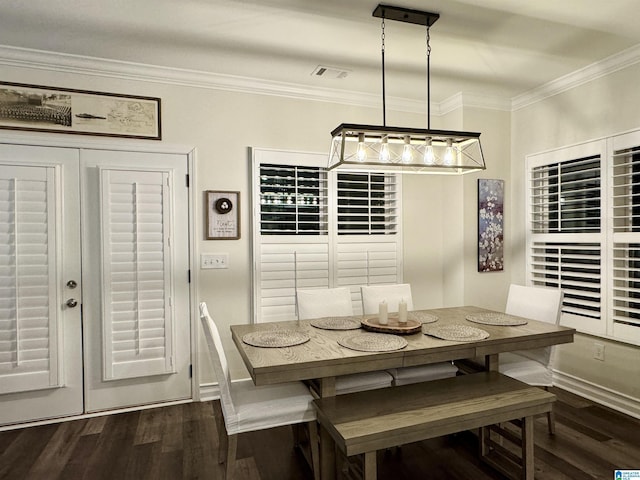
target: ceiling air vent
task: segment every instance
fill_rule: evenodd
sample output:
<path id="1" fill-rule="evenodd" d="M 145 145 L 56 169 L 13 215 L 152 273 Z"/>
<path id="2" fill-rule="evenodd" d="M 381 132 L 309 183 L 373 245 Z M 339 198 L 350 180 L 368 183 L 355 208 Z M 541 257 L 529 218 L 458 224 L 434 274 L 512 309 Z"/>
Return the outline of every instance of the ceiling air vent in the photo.
<path id="1" fill-rule="evenodd" d="M 334 67 L 318 65 L 313 71 L 311 75 L 325 78 L 338 79 L 346 78 L 350 71 Z"/>

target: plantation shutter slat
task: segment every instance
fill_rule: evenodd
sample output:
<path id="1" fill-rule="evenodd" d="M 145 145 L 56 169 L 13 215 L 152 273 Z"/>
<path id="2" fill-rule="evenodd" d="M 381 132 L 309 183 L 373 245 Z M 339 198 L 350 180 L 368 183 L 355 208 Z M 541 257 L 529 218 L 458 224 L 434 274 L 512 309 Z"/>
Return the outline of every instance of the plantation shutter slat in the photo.
<path id="1" fill-rule="evenodd" d="M 56 212 L 60 211 L 56 189 L 59 171 L 54 167 L 26 166 L 3 167 L 0 177 L 0 394 L 57 387 L 63 385 L 60 351 L 58 302 L 59 298 L 56 281 L 56 259 L 57 251 Z"/>
<path id="2" fill-rule="evenodd" d="M 170 177 L 167 172 L 100 169 L 101 181 L 103 257 L 102 289 L 103 293 L 103 322 L 104 380 L 111 380 L 174 373 L 173 356 L 173 309 L 171 304 L 170 193 Z"/>

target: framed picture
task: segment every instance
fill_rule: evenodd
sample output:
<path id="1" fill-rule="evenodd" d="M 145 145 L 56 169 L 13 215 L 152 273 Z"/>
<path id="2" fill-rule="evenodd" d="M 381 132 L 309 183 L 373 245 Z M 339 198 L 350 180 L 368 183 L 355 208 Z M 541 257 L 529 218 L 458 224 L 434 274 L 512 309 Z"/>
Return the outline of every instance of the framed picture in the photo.
<path id="1" fill-rule="evenodd" d="M 236 239 L 240 239 L 240 192 L 234 191 L 205 191 L 206 219 L 206 240 Z"/>
<path id="2" fill-rule="evenodd" d="M 161 140 L 161 107 L 159 98 L 127 95 L 4 82 L 0 82 L 0 128 L 5 129 L 79 134 Z"/>
<path id="3" fill-rule="evenodd" d="M 504 267 L 503 225 L 504 219 L 504 180 L 488 179 L 478 179 L 478 272 L 502 271 Z"/>

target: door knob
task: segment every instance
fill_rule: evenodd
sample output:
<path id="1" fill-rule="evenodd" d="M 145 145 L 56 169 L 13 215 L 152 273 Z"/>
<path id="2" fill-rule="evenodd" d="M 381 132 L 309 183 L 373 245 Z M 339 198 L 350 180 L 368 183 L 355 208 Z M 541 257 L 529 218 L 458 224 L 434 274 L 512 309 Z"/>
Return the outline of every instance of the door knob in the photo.
<path id="1" fill-rule="evenodd" d="M 71 289 L 75 289 L 77 286 L 77 282 L 73 280 L 69 280 L 66 285 L 67 287 Z"/>
<path id="2" fill-rule="evenodd" d="M 76 299 L 71 298 L 66 301 L 66 306 L 70 308 L 72 308 L 76 307 L 78 303 Z"/>

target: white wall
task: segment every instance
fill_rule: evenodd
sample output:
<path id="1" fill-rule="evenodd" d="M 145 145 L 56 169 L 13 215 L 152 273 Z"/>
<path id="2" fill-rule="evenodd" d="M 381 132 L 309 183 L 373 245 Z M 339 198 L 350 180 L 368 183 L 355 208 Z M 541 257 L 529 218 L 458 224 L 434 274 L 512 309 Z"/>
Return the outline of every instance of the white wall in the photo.
<path id="1" fill-rule="evenodd" d="M 513 207 L 509 216 L 512 251 L 510 255 L 514 262 L 513 281 L 520 283 L 525 279 L 524 223 L 526 185 L 524 184 L 525 172 L 524 164 L 526 155 L 627 131 L 640 128 L 640 117 L 637 112 L 640 101 L 640 90 L 637 86 L 640 75 L 640 65 L 637 64 L 546 99 L 512 113 L 511 195 Z M 640 399 L 640 347 L 600 339 L 578 334 L 574 344 L 559 346 L 557 368 L 580 388 L 585 388 L 584 392 L 605 401 L 627 398 L 635 402 L 636 413 Z M 605 343 L 605 362 L 593 359 L 593 341 Z"/>

